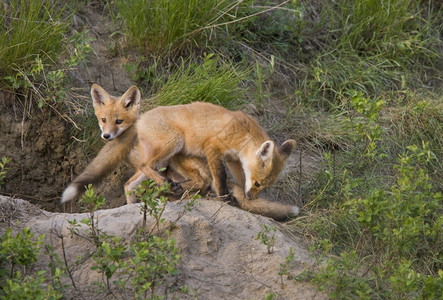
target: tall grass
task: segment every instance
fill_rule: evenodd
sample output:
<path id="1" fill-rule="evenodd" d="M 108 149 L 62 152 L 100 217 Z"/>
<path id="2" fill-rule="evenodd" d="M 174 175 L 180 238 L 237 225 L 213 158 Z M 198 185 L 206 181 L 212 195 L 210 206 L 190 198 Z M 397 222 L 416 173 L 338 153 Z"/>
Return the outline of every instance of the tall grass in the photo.
<path id="1" fill-rule="evenodd" d="M 13 0 L 2 3 L 5 14 L 0 12 L 0 81 L 5 76 L 15 75 L 18 69 L 28 69 L 38 56 L 44 62 L 53 62 L 59 57 L 62 50 L 62 45 L 63 37 L 67 29 L 67 25 L 61 18 L 62 9 L 56 5 L 49 1 L 37 1 Z"/>
<path id="2" fill-rule="evenodd" d="M 243 81 L 247 78 L 248 71 L 241 67 L 235 67 L 231 64 L 224 62 L 213 55 L 207 55 L 200 64 L 192 63 L 192 60 L 183 61 L 177 70 L 171 74 L 165 83 L 160 88 L 153 100 L 156 104 L 163 105 L 167 105 L 184 104 L 196 101 L 208 102 L 224 106 L 232 109 L 237 107 L 241 104 L 244 97 L 242 86 Z"/>
<path id="3" fill-rule="evenodd" d="M 122 18 L 128 33 L 130 42 L 138 48 L 140 52 L 156 55 L 173 50 L 181 50 L 198 45 L 203 47 L 207 41 L 214 37 L 216 25 L 236 18 L 251 1 L 227 0 L 197 0 L 183 1 L 155 0 L 151 1 L 139 0 L 129 1 L 117 0 L 116 4 L 118 11 Z"/>
<path id="4" fill-rule="evenodd" d="M 440 21 L 443 12 L 433 8 L 433 1 L 366 0 L 348 1 L 340 0 L 335 2 L 326 1 L 317 18 L 311 21 L 305 28 L 323 26 L 322 30 L 317 29 L 320 34 L 307 38 L 309 43 L 320 45 L 321 51 L 314 52 L 312 64 L 302 66 L 301 71 L 306 73 L 311 85 L 309 87 L 314 96 L 320 96 L 330 100 L 329 104 L 322 103 L 323 107 L 340 103 L 340 95 L 353 90 L 363 91 L 366 95 L 380 96 L 385 90 L 399 90 L 406 86 L 418 87 L 428 83 L 430 74 L 438 74 L 438 70 L 441 66 L 443 45 L 439 33 L 443 29 L 443 25 Z M 308 70 L 302 69 L 308 65 Z"/>

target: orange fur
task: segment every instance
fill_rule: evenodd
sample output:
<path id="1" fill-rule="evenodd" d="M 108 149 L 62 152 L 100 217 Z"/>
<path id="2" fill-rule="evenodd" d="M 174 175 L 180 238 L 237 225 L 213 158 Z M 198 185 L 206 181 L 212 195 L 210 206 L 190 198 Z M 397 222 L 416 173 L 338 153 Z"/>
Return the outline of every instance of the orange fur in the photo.
<path id="1" fill-rule="evenodd" d="M 246 197 L 251 200 L 257 198 L 259 192 L 273 184 L 280 173 L 287 158 L 295 148 L 295 140 L 287 140 L 279 147 L 270 139 L 266 133 L 251 116 L 239 111 L 230 111 L 222 107 L 207 103 L 195 102 L 187 105 L 165 106 L 155 108 L 141 115 L 136 124 L 140 157 L 139 171 L 130 180 L 126 186 L 129 191 L 133 188 L 132 182 L 138 182 L 138 177 L 147 176 L 160 184 L 164 182 L 166 178 L 157 171 L 169 165 L 170 158 L 178 154 L 206 159 L 213 179 L 213 187 L 218 196 L 229 195 L 226 181 L 227 177 L 224 163 L 225 159 L 229 169 L 235 178 L 243 178 L 242 185 Z"/>
<path id="2" fill-rule="evenodd" d="M 295 141 L 289 140 L 278 147 L 252 117 L 240 111 L 230 111 L 222 107 L 207 103 L 197 102 L 190 104 L 155 108 L 139 116 L 140 94 L 138 88 L 132 87 L 120 97 L 112 97 L 102 87 L 94 84 L 91 91 L 95 112 L 102 132 L 102 138 L 109 141 L 90 164 L 86 168 L 68 187 L 62 195 L 62 204 L 80 196 L 87 184 L 97 182 L 109 173 L 123 160 L 129 161 L 136 171 L 125 185 L 128 203 L 134 202 L 132 190 L 145 179 L 150 178 L 160 184 L 177 176 L 185 178 L 182 184 L 186 187 L 192 185 L 208 191 L 212 186 L 218 196 L 226 196 L 232 201 L 236 200 L 241 208 L 274 217 L 270 210 L 282 210 L 278 215 L 294 216 L 294 210 L 263 199 L 256 199 L 261 191 L 271 185 L 279 175 L 287 158 L 294 151 Z M 226 165 L 235 184 L 228 187 Z M 173 190 L 180 192 L 182 188 L 177 182 L 171 181 Z M 158 171 L 165 167 L 169 167 L 166 176 Z"/>

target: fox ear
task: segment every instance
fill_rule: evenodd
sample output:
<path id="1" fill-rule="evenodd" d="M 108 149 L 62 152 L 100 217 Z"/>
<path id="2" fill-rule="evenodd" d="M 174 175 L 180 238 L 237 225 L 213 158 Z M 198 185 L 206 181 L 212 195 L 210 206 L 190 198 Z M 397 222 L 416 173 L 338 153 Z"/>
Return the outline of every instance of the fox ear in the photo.
<path id="1" fill-rule="evenodd" d="M 285 159 L 295 150 L 296 142 L 296 141 L 291 139 L 284 142 L 278 149 L 279 152 L 283 157 Z"/>
<path id="2" fill-rule="evenodd" d="M 108 98 L 109 100 L 109 95 L 101 86 L 97 84 L 93 84 L 91 88 L 91 96 L 93 100 L 93 105 L 95 106 L 100 105 L 104 105 L 107 100 Z"/>
<path id="3" fill-rule="evenodd" d="M 127 109 L 134 106 L 138 108 L 139 106 L 140 101 L 141 97 L 141 94 L 139 90 L 136 86 L 131 86 L 122 96 L 120 101 L 123 106 Z"/>
<path id="4" fill-rule="evenodd" d="M 274 148 L 274 142 L 269 140 L 265 142 L 264 142 L 257 151 L 256 154 L 264 161 L 265 161 L 272 157 L 273 152 Z"/>

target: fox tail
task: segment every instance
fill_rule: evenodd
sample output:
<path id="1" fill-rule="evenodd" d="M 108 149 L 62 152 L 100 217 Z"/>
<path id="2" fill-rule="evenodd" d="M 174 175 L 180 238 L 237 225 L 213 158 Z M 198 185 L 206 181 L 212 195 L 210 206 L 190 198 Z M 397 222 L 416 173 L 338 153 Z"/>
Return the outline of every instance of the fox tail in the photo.
<path id="1" fill-rule="evenodd" d="M 62 204 L 75 199 L 79 198 L 81 194 L 85 191 L 85 187 L 89 184 L 94 184 L 100 182 L 103 178 L 109 174 L 123 161 L 127 158 L 132 147 L 132 145 L 136 136 L 135 126 L 128 128 L 124 134 L 122 134 L 115 139 L 106 143 L 104 147 L 100 150 L 98 154 L 80 175 L 75 178 L 64 191 L 62 195 L 61 202 Z"/>
<path id="2" fill-rule="evenodd" d="M 299 208 L 296 206 L 288 205 L 279 203 L 262 198 L 260 198 L 253 200 L 249 200 L 245 197 L 243 192 L 239 186 L 235 186 L 233 190 L 239 205 L 241 209 L 272 218 L 277 221 L 284 221 L 290 218 L 296 217 L 299 213 Z"/>

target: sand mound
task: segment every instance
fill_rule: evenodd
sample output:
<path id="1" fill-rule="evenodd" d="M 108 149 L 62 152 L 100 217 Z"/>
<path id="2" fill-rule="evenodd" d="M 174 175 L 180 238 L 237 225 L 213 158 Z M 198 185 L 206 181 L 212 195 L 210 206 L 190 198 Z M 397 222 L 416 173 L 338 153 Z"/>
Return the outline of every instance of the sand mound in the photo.
<path id="1" fill-rule="evenodd" d="M 295 254 L 296 267 L 290 272 L 298 275 L 310 262 L 306 249 L 300 246 L 297 238 L 285 234 L 278 228 L 276 232 L 276 240 L 273 254 L 268 254 L 265 245 L 255 239 L 263 223 L 270 227 L 280 225 L 265 217 L 258 216 L 225 204 L 219 201 L 202 199 L 198 205 L 177 220 L 178 216 L 183 212 L 187 201 L 169 202 L 163 215 L 166 224 L 174 223 L 171 236 L 177 241 L 177 247 L 181 250 L 182 260 L 178 267 L 179 273 L 175 278 L 181 285 L 185 284 L 193 290 L 198 299 L 263 299 L 266 293 L 276 293 L 279 299 L 327 299 L 309 284 L 285 278 L 282 285 L 278 274 L 280 266 L 288 255 L 291 246 Z M 76 214 L 54 213 L 43 211 L 23 200 L 0 196 L 0 233 L 4 232 L 9 225 L 16 231 L 28 225 L 35 234 L 46 234 L 45 243 L 52 245 L 59 257 L 63 256 L 60 236 L 63 236 L 66 256 L 81 295 L 72 289 L 70 296 L 77 298 L 104 298 L 94 293 L 96 289 L 93 283 L 101 280 L 101 275 L 90 269 L 93 262 L 91 258 L 86 259 L 80 264 L 76 264 L 78 255 L 86 255 L 94 250 L 94 246 L 88 241 L 78 236 L 71 237 L 68 220 L 88 218 L 88 214 Z M 126 240 L 131 239 L 142 222 L 139 205 L 135 204 L 97 212 L 99 228 L 109 234 L 122 237 Z M 41 253 L 41 257 L 35 269 L 47 268 L 48 258 Z M 193 296 L 180 294 L 176 296 L 180 299 L 192 298 Z"/>

